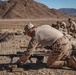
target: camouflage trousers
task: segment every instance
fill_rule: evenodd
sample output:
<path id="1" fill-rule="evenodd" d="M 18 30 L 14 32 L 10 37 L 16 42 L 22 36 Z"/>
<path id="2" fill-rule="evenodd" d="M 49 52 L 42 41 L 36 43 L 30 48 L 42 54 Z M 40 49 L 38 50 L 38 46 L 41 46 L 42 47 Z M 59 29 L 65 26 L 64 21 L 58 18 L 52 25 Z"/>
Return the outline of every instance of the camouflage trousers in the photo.
<path id="1" fill-rule="evenodd" d="M 51 68 L 63 68 L 61 67 L 65 66 L 66 60 L 65 59 L 71 54 L 70 45 L 70 41 L 65 37 L 63 37 L 59 39 L 52 45 L 52 51 L 48 57 L 47 62 L 47 66 Z"/>

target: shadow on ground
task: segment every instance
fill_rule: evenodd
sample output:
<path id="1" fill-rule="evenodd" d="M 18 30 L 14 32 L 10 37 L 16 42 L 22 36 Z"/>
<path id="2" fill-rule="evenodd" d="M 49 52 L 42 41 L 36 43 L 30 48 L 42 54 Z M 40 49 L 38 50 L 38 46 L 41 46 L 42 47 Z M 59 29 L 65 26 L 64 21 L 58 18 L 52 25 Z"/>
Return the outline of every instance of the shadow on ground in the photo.
<path id="1" fill-rule="evenodd" d="M 23 68 L 25 70 L 32 70 L 30 69 L 35 70 L 46 68 L 48 68 L 46 64 L 44 63 L 28 63 L 26 64 L 21 64 L 16 68 Z M 12 64 L 6 63 L 8 64 L 0 64 L 0 71 L 5 70 L 12 71 L 12 67 L 13 68 L 12 66 L 17 66 L 16 64 Z M 59 68 L 59 70 L 75 70 L 76 71 L 75 69 L 72 69 L 67 67 L 65 68 Z"/>

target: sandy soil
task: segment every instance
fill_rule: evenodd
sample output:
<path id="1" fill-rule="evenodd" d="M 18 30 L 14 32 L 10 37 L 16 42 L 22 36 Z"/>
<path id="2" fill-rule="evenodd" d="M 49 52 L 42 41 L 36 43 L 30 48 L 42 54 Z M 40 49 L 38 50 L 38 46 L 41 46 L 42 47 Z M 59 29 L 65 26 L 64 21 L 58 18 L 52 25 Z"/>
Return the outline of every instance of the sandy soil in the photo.
<path id="1" fill-rule="evenodd" d="M 18 33 L 17 32 L 20 34 L 13 34 L 7 37 L 4 41 L 0 42 L 0 54 L 12 54 L 13 53 L 14 54 L 18 51 L 22 51 L 22 52 L 26 50 L 24 48 L 20 48 L 20 46 L 25 45 L 23 46 L 27 46 L 30 39 L 29 37 L 23 34 L 23 27 L 25 23 L 29 22 L 31 21 L 24 21 L 26 20 L 20 21 L 21 20 L 15 21 L 13 21 L 9 20 L 11 21 L 7 20 L 8 21 L 1 20 L 0 23 L 0 29 L 1 33 L 7 31 L 13 33 L 11 32 L 16 33 L 14 32 Z M 28 64 L 23 66 L 25 67 L 24 70 L 25 71 L 17 72 L 13 71 L 15 72 L 9 72 L 5 70 L 4 71 L 0 70 L 0 75 L 66 75 L 64 74 L 69 75 L 76 75 L 76 70 L 74 70 L 70 68 L 66 67 L 62 69 L 51 69 L 47 67 L 45 63 L 41 64 L 35 64 L 35 62 L 31 64 L 31 63 L 28 62 L 30 61 L 28 61 L 26 62 L 29 63 L 30 64 Z M 2 63 L 9 63 L 10 61 L 10 59 L 6 57 L 0 57 L 0 66 L 1 68 L 4 64 Z M 49 21 L 50 24 L 51 20 L 50 22 L 49 20 L 47 21 L 35 21 L 37 20 L 31 22 L 35 24 L 38 26 L 42 24 L 46 24 L 44 23 L 48 24 L 48 22 Z M 14 58 L 13 62 L 15 62 L 17 59 L 18 58 Z M 51 22 L 55 22 L 58 20 L 54 21 Z M 16 30 L 13 29 L 14 27 L 15 29 Z M 20 25 L 23 24 L 22 26 Z"/>

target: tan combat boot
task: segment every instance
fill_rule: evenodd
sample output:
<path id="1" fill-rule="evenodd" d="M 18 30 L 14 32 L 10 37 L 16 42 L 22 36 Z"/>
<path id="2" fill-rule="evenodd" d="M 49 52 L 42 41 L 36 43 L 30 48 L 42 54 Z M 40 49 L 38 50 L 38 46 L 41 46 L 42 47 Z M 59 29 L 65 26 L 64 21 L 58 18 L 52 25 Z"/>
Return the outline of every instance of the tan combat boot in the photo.
<path id="1" fill-rule="evenodd" d="M 71 68 L 76 69 L 76 59 L 73 55 L 68 61 L 67 66 Z"/>

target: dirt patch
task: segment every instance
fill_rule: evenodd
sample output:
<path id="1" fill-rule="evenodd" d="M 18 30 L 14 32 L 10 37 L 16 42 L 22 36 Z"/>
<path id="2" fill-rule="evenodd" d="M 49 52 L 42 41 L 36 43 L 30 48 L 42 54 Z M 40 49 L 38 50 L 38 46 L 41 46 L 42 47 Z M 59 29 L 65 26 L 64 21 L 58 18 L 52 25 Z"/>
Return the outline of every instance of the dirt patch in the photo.
<path id="1" fill-rule="evenodd" d="M 4 74 L 9 75 L 66 75 L 64 74 L 69 75 L 76 75 L 76 70 L 70 69 L 72 68 L 65 67 L 61 69 L 51 69 L 47 67 L 45 63 L 37 63 L 36 65 L 35 60 L 37 59 L 32 59 L 34 60 L 33 63 L 30 63 L 29 60 L 25 63 L 27 64 L 24 64 L 22 68 L 25 69 L 23 71 L 19 71 L 18 73 L 18 71 L 10 72 L 6 70 L 2 71 L 1 68 L 2 67 L 7 65 L 8 66 L 7 62 L 8 64 L 10 61 L 11 60 L 7 57 L 0 57 L 0 75 L 6 75 Z M 10 37 L 8 37 L 4 40 L 6 41 L 0 42 L 0 54 L 14 54 L 18 51 L 22 52 L 25 51 L 25 48 L 22 48 L 21 50 L 20 46 L 23 45 L 27 47 L 28 42 L 30 39 L 30 38 L 22 34 L 21 35 L 17 35 L 13 34 L 14 35 L 10 35 Z M 14 58 L 13 61 L 13 62 L 17 61 L 18 58 Z"/>

